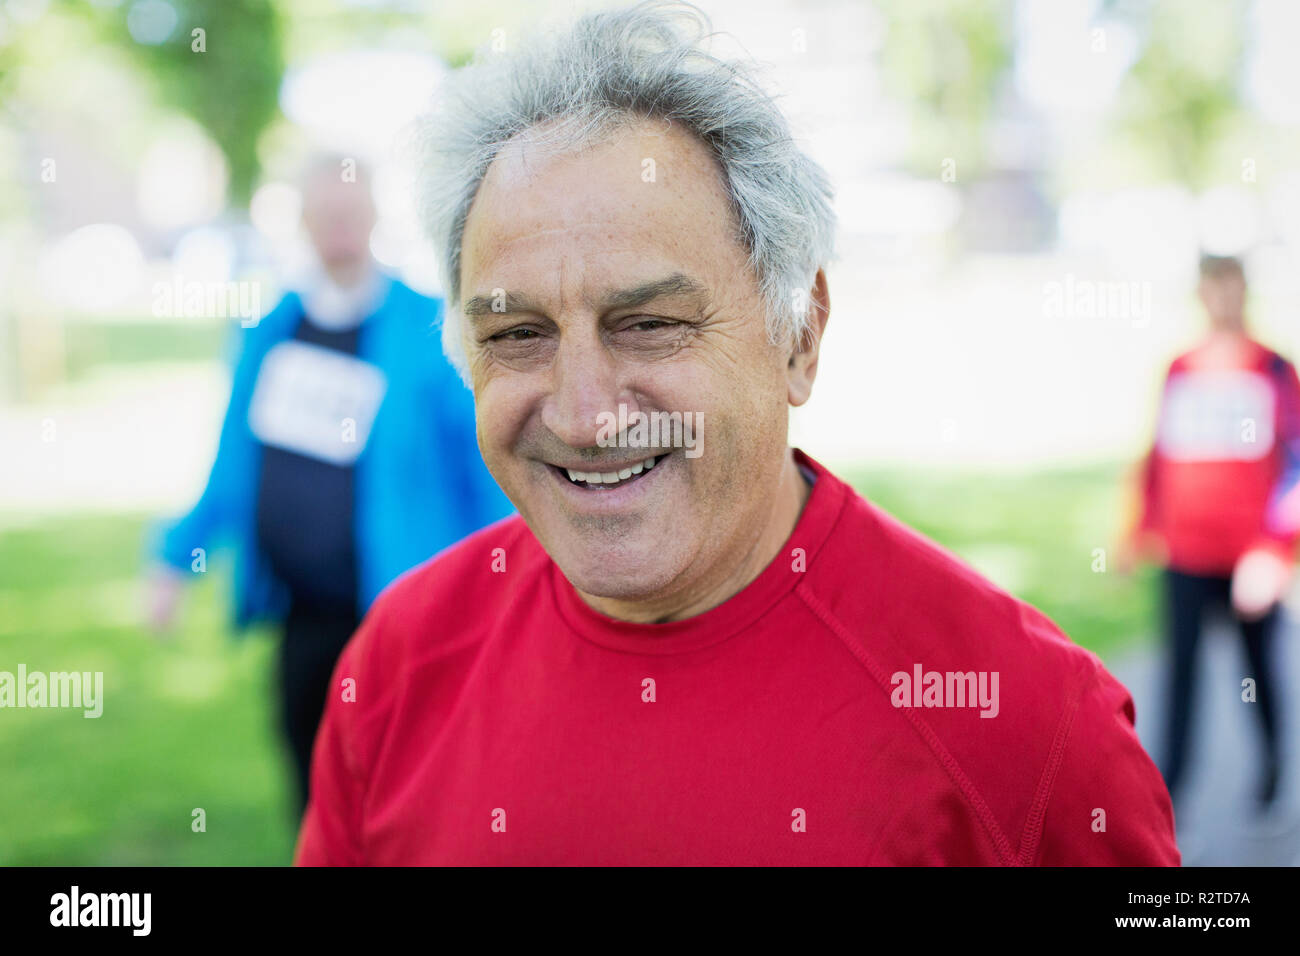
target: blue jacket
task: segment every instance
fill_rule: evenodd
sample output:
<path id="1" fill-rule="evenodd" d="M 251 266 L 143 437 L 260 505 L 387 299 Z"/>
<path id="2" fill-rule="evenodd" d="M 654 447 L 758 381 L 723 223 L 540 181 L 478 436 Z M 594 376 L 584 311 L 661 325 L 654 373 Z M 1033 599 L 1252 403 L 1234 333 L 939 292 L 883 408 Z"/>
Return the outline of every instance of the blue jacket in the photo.
<path id="1" fill-rule="evenodd" d="M 401 573 L 481 527 L 511 513 L 513 508 L 483 464 L 476 440 L 473 397 L 442 353 L 439 332 L 443 302 L 420 295 L 395 279 L 389 279 L 381 307 L 360 325 L 358 356 L 376 365 L 386 377 L 388 385 L 367 442 L 355 465 L 354 529 L 358 575 L 358 607 L 367 609 L 381 590 Z M 210 562 L 214 547 L 231 543 L 234 557 L 234 622 L 238 630 L 258 621 L 281 619 L 287 611 L 288 595 L 257 545 L 256 500 L 262 449 L 249 427 L 248 410 L 262 360 L 274 345 L 291 338 L 304 311 L 299 295 L 291 291 L 254 327 L 235 327 L 240 347 L 234 368 L 232 393 L 207 487 L 192 511 L 174 523 L 155 528 L 150 546 L 154 556 L 179 569 L 191 571 L 195 548 L 203 548 Z"/>

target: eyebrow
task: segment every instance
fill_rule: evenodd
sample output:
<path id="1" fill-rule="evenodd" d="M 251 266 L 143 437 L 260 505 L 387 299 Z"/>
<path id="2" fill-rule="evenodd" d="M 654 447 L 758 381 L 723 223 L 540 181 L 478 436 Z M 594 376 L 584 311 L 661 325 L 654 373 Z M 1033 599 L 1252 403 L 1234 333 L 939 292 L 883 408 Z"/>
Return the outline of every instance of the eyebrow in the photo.
<path id="1" fill-rule="evenodd" d="M 699 295 L 707 292 L 706 285 L 683 273 L 677 272 L 670 275 L 606 294 L 599 304 L 603 310 L 637 307 L 661 297 L 679 295 Z M 520 312 L 541 311 L 534 300 L 523 294 L 506 292 L 503 297 L 482 295 L 476 295 L 467 300 L 462 310 L 465 317 L 476 317 L 491 314 L 504 314 Z M 494 309 L 493 303 L 504 297 L 504 308 Z"/>
<path id="2" fill-rule="evenodd" d="M 607 309 L 628 308 L 642 305 L 661 297 L 673 295 L 697 295 L 705 292 L 706 288 L 702 283 L 683 273 L 678 272 L 663 278 L 647 282 L 628 289 L 618 290 L 606 296 L 602 305 Z"/>
<path id="3" fill-rule="evenodd" d="M 522 294 L 511 292 L 506 292 L 503 297 L 492 295 L 476 295 L 467 300 L 462 310 L 463 314 L 467 317 L 475 317 L 493 314 L 502 314 L 535 311 L 539 311 L 532 299 Z M 499 298 L 504 298 L 504 308 L 498 309 L 493 307 Z"/>

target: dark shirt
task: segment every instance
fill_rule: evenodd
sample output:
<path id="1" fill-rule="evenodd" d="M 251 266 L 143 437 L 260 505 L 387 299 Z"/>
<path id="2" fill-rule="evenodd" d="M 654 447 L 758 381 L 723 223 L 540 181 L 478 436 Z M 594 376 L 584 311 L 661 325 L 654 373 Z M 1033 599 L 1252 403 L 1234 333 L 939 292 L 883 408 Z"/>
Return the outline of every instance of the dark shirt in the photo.
<path id="1" fill-rule="evenodd" d="M 257 503 L 257 533 L 260 546 L 278 577 L 286 584 L 295 605 L 355 608 L 358 594 L 354 528 L 354 466 L 337 465 L 264 443 Z M 361 326 L 339 331 L 321 329 L 303 317 L 299 322 L 293 339 L 357 356 Z"/>

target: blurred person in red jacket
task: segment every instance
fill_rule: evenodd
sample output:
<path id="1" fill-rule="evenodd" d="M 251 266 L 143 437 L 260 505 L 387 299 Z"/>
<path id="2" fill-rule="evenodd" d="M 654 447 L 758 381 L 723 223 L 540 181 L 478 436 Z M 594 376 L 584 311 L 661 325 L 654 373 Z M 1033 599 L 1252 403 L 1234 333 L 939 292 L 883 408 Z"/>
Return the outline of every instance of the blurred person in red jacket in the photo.
<path id="1" fill-rule="evenodd" d="M 1197 683 L 1197 655 L 1204 613 L 1212 606 L 1229 606 L 1245 644 L 1264 743 L 1263 765 L 1255 793 L 1262 808 L 1273 803 L 1282 767 L 1278 733 L 1280 688 L 1271 653 L 1300 524 L 1300 380 L 1292 363 L 1250 337 L 1244 318 L 1246 278 L 1237 258 L 1206 256 L 1201 260 L 1198 293 L 1210 320 L 1210 331 L 1197 345 L 1172 361 L 1165 379 L 1154 443 L 1137 472 L 1140 507 L 1120 565 L 1129 569 L 1137 556 L 1151 557 L 1164 568 L 1164 625 L 1169 652 L 1165 749 L 1161 769 L 1171 793 L 1177 802 L 1193 727 L 1192 703 Z"/>

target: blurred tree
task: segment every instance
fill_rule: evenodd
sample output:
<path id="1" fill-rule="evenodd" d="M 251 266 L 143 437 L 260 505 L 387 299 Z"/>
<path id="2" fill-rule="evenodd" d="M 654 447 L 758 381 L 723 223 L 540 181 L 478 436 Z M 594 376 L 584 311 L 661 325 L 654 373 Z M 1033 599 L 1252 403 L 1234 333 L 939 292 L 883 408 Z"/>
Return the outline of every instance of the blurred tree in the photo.
<path id="1" fill-rule="evenodd" d="M 1121 87 L 1118 126 L 1123 133 L 1133 136 L 1153 158 L 1161 172 L 1193 188 L 1201 189 L 1215 179 L 1214 160 L 1216 145 L 1241 114 L 1240 78 L 1244 51 L 1244 4 L 1228 4 L 1218 0 L 1183 0 L 1179 4 L 1159 3 L 1150 6 L 1144 46 Z"/>
<path id="2" fill-rule="evenodd" d="M 100 10 L 80 5 L 98 21 L 103 37 L 129 51 L 158 89 L 160 100 L 181 110 L 203 126 L 224 153 L 229 166 L 231 199 L 236 205 L 246 203 L 258 175 L 257 140 L 278 109 L 277 97 L 284 66 L 279 15 L 268 0 L 147 0 L 152 4 L 168 5 L 175 13 L 174 27 L 156 42 L 145 42 L 133 35 L 131 18 L 142 4 L 124 4 L 118 9 Z"/>
<path id="3" fill-rule="evenodd" d="M 883 0 L 878 4 L 888 27 L 880 57 L 880 69 L 888 90 L 908 109 L 911 129 L 908 163 L 921 175 L 939 176 L 943 159 L 951 158 L 960 169 L 963 181 L 985 169 L 987 162 L 986 133 L 998 93 L 1013 56 L 1012 5 L 1008 0 Z"/>

